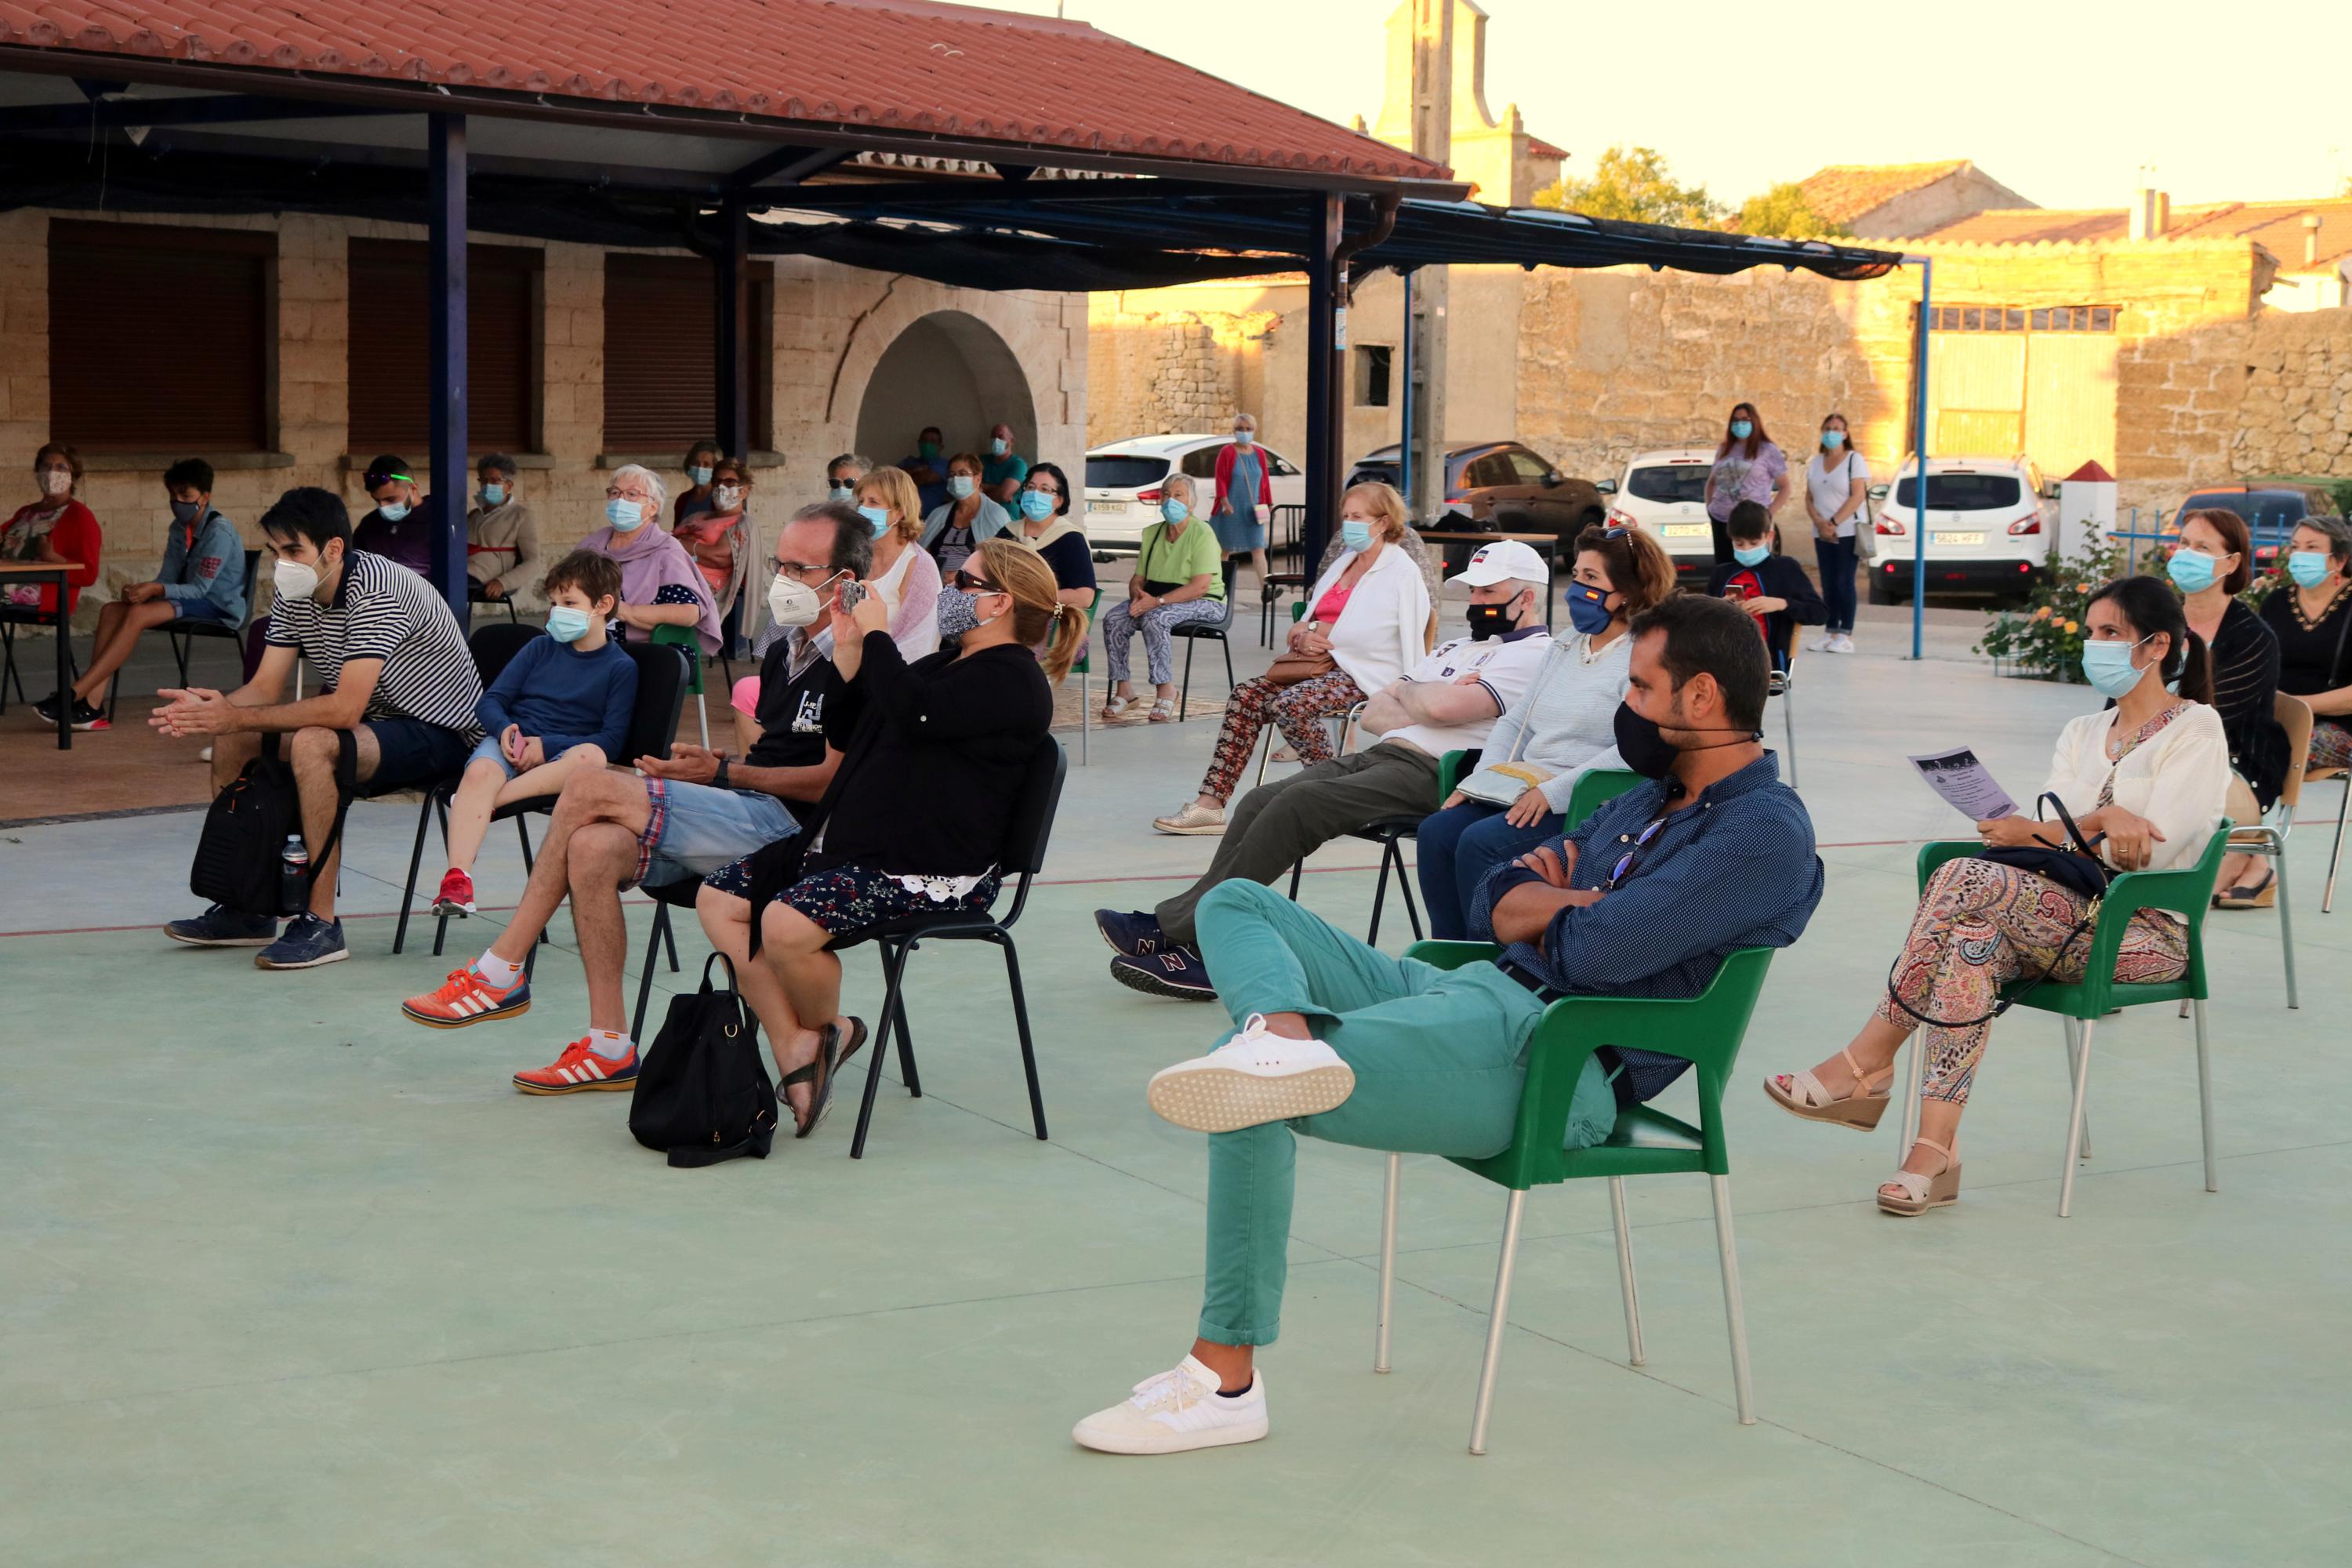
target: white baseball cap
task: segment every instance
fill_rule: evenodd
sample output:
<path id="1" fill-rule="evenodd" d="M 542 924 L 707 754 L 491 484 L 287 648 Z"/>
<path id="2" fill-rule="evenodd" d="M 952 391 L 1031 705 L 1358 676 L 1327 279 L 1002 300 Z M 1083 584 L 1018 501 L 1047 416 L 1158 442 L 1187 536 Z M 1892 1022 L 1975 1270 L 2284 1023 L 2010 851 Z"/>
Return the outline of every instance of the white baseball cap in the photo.
<path id="1" fill-rule="evenodd" d="M 1538 553 L 1527 543 L 1514 540 L 1486 542 L 1472 555 L 1465 571 L 1446 580 L 1446 588 L 1475 588 L 1514 580 L 1535 584 L 1547 584 L 1551 574 Z"/>

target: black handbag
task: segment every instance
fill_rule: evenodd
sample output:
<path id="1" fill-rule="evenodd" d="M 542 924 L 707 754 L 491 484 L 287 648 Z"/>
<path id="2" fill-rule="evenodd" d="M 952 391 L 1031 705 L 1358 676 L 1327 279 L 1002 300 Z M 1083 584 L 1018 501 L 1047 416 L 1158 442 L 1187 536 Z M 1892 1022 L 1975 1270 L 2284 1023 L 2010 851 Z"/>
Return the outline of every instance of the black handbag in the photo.
<path id="1" fill-rule="evenodd" d="M 284 907 L 292 900 L 284 888 L 282 851 L 288 839 L 302 834 L 300 805 L 293 768 L 278 756 L 278 734 L 265 734 L 260 752 L 215 798 L 209 808 L 191 868 L 190 890 L 205 901 L 249 916 L 272 917 L 299 915 L 308 906 L 308 885 L 299 907 Z M 351 731 L 341 731 L 336 770 L 338 807 L 332 827 L 318 853 L 310 858 L 310 879 L 312 883 L 337 847 L 355 785 L 356 740 Z"/>
<path id="2" fill-rule="evenodd" d="M 2087 911 L 2056 948 L 2051 966 L 2015 991 L 1997 1000 L 1991 1010 L 1970 1020 L 1938 1019 L 1910 1006 L 1896 991 L 1894 973 L 1902 962 L 1900 954 L 1887 972 L 1886 993 L 1896 1007 L 1919 1023 L 1948 1028 L 1965 1028 L 1995 1020 L 2049 978 L 2074 942 L 2095 927 L 2113 873 L 2094 854 L 2105 834 L 2085 839 L 2062 801 L 2053 794 L 2044 794 L 2037 803 L 2037 813 L 2044 801 L 2053 807 L 2064 830 L 2063 847 L 2029 846 L 1990 847 L 1973 857 L 2041 876 L 2090 900 Z"/>
<path id="3" fill-rule="evenodd" d="M 715 952 L 706 963 L 699 990 L 673 998 L 659 1033 L 646 1053 L 633 1090 L 628 1121 L 631 1132 L 644 1146 L 666 1152 L 671 1167 L 700 1167 L 738 1157 L 766 1158 L 778 1124 L 778 1101 L 759 1051 L 756 1023 L 735 988 L 731 961 Z M 723 989 L 713 988 L 710 964 L 727 964 L 727 983 Z"/>

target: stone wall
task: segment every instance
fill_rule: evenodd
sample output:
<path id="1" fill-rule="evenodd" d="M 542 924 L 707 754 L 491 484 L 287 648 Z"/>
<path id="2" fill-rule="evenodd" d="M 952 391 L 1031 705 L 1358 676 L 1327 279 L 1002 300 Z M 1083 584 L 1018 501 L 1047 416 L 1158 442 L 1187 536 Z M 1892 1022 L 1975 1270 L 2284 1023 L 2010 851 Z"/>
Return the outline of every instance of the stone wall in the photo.
<path id="1" fill-rule="evenodd" d="M 823 462 L 852 446 L 866 384 L 883 350 L 919 319 L 950 311 L 966 342 L 996 338 L 995 358 L 1025 382 L 1027 410 L 991 414 L 1014 422 L 1025 452 L 1082 472 L 1087 401 L 1086 300 L 1080 296 L 970 291 L 803 258 L 775 260 L 772 381 L 773 454 L 761 460 L 752 515 L 771 533 L 796 504 L 821 497 Z M 340 490 L 356 518 L 370 506 L 359 484 L 369 453 L 348 450 L 349 241 L 352 237 L 422 240 L 425 231 L 407 225 L 301 216 L 238 217 L 58 213 L 55 216 L 277 231 L 278 331 L 275 450 L 266 453 L 199 453 L 216 468 L 215 502 L 257 546 L 257 519 L 287 487 L 315 484 Z M 520 454 L 520 494 L 539 514 L 543 542 L 553 553 L 600 525 L 604 493 L 604 248 L 483 235 L 483 243 L 543 247 L 539 450 Z M 50 429 L 47 212 L 21 210 L 0 215 L 0 472 L 19 477 L 1 516 L 34 497 L 26 474 L 33 450 L 52 437 L 89 447 L 88 433 Z M 106 551 L 99 584 L 81 596 L 83 624 L 123 584 L 153 576 L 170 517 L 157 464 L 87 451 L 81 496 L 100 519 Z M 675 486 L 677 454 L 654 454 Z M 985 440 L 986 418 L 961 438 Z M 426 452 L 403 454 L 421 466 Z"/>
<path id="2" fill-rule="evenodd" d="M 2137 478 L 2164 467 L 2179 476 L 2168 490 L 2254 477 L 2283 475 L 2352 479 L 2352 310 L 2265 313 L 2248 321 L 2221 322 L 2133 345 L 2124 360 L 2119 423 Z M 2118 498 L 2127 504 L 2161 504 L 2159 486 L 2126 484 Z"/>
<path id="3" fill-rule="evenodd" d="M 1090 396 L 1085 411 L 1087 446 L 1145 434 L 1224 430 L 1237 411 L 1255 413 L 1269 443 L 1280 440 L 1266 407 L 1267 361 L 1294 292 L 1303 302 L 1304 286 L 1278 278 L 1159 290 L 1104 293 L 1089 296 L 1087 352 Z"/>

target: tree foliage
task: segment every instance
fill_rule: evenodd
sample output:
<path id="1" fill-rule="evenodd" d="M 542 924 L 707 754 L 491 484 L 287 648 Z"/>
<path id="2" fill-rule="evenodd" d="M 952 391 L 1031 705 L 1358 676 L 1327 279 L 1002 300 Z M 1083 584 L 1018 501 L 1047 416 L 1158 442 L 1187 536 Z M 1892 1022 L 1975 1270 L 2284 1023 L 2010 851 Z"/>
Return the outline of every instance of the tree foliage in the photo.
<path id="1" fill-rule="evenodd" d="M 1675 182 L 1663 156 L 1654 148 L 1612 146 L 1599 156 L 1591 179 L 1562 179 L 1535 195 L 1536 205 L 1575 212 L 1597 218 L 1635 221 L 1686 227 L 1710 227 L 1720 219 L 1724 209 L 1699 185 L 1683 185 Z"/>
<path id="2" fill-rule="evenodd" d="M 1727 226 L 1735 232 L 1799 240 L 1848 238 L 1851 231 L 1824 218 L 1812 209 L 1800 182 L 1780 183 L 1746 200 L 1731 216 Z"/>

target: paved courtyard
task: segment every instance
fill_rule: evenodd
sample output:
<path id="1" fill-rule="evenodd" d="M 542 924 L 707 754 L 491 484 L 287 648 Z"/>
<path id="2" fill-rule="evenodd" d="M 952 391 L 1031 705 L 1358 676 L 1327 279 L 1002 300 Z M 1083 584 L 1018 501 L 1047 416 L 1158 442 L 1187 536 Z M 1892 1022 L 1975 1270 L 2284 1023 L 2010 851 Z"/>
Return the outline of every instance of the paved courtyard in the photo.
<path id="1" fill-rule="evenodd" d="M 14 1564 L 873 1564 L 1450 1563 L 1534 1558 L 1688 1563 L 2341 1563 L 2352 1453 L 2345 1063 L 2352 909 L 2318 912 L 2335 789 L 2315 790 L 2293 858 L 2304 1006 L 2284 1007 L 2275 912 L 2212 918 L 2221 1192 L 2202 1192 L 2190 1026 L 2153 1009 L 2103 1028 L 2092 1083 L 2096 1142 L 2068 1221 L 2053 1217 L 2067 1096 L 2056 1024 L 2022 1015 L 1999 1027 L 1965 1131 L 1963 1202 L 1915 1224 L 1882 1217 L 1870 1200 L 1898 1151 L 1774 1111 L 1756 1081 L 1825 1055 L 1871 1005 L 1912 902 L 1915 844 L 1960 826 L 1902 762 L 1933 744 L 1972 742 L 2021 798 L 2084 690 L 2000 680 L 1958 656 L 1906 663 L 1877 611 L 1853 659 L 1809 658 L 1800 669 L 1799 759 L 1830 880 L 1804 942 L 1777 959 L 1727 1107 L 1759 1425 L 1736 1424 L 1705 1183 L 1666 1176 L 1631 1186 L 1649 1363 L 1627 1367 L 1604 1194 L 1549 1188 L 1532 1196 L 1488 1458 L 1464 1454 L 1503 1198 L 1441 1160 L 1406 1161 L 1393 1373 L 1370 1372 L 1380 1157 L 1303 1142 L 1285 1336 L 1265 1357 L 1275 1428 L 1266 1443 L 1157 1461 L 1112 1459 L 1072 1447 L 1069 1425 L 1182 1354 L 1198 1308 L 1204 1166 L 1201 1143 L 1147 1111 L 1143 1079 L 1213 1041 L 1222 1016 L 1117 988 L 1088 911 L 1148 903 L 1205 864 L 1212 846 L 1148 830 L 1195 782 L 1213 731 L 1203 721 L 1097 735 L 1069 782 L 1047 871 L 1019 928 L 1053 1138 L 1031 1139 L 1001 970 L 985 952 L 924 951 L 911 971 L 923 1098 L 886 1086 L 866 1159 L 845 1159 L 853 1107 L 768 1160 L 674 1172 L 627 1137 L 623 1096 L 524 1100 L 506 1075 L 548 1059 L 583 1024 L 583 988 L 560 922 L 525 1018 L 448 1034 L 405 1023 L 394 1005 L 479 949 L 520 885 L 513 841 L 494 835 L 478 874 L 487 909 L 434 960 L 428 922 L 389 953 L 415 806 L 358 807 L 343 882 L 353 961 L 309 974 L 256 973 L 243 953 L 175 951 L 152 928 L 183 912 L 197 816 L 180 811 L 0 831 L 0 984 L 12 1003 L 0 1111 L 0 1563 Z M 1370 853 L 1351 843 L 1318 856 L 1301 898 L 1359 930 L 1373 897 Z M 47 744 L 14 709 L 0 722 L 0 775 Z M 689 928 L 656 1002 L 692 982 L 705 947 Z M 866 954 L 852 961 L 851 1007 L 872 1015 L 880 987 Z"/>

